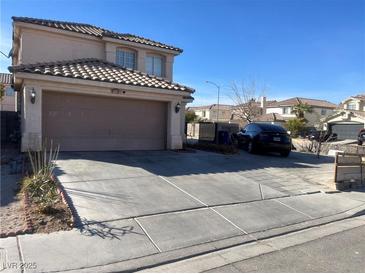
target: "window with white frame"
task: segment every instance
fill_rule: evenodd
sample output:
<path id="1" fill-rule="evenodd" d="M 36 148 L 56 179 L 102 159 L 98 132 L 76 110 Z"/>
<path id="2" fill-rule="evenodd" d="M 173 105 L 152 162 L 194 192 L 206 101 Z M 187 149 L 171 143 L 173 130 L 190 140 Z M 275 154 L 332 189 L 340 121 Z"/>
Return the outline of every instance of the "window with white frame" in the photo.
<path id="1" fill-rule="evenodd" d="M 164 75 L 164 66 L 163 57 L 155 55 L 147 55 L 146 58 L 146 70 L 147 74 L 156 75 L 154 76 L 163 77 Z"/>
<path id="2" fill-rule="evenodd" d="M 121 66 L 131 69 L 136 69 L 136 53 L 130 50 L 122 49 L 117 49 L 116 54 L 116 63 Z"/>
<path id="3" fill-rule="evenodd" d="M 357 106 L 356 102 L 349 102 L 347 105 L 347 109 L 352 110 L 356 110 Z"/>

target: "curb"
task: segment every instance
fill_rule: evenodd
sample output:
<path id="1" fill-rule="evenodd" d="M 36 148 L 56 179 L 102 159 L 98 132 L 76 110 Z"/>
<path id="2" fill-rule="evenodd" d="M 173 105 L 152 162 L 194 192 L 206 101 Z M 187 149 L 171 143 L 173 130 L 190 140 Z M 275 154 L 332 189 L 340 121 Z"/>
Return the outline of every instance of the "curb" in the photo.
<path id="1" fill-rule="evenodd" d="M 55 180 L 57 183 L 57 190 L 61 197 L 62 202 L 65 204 L 70 211 L 71 213 L 72 224 L 71 225 L 72 228 L 80 228 L 82 225 L 81 219 L 71 199 L 67 193 L 62 185 L 56 177 Z"/>

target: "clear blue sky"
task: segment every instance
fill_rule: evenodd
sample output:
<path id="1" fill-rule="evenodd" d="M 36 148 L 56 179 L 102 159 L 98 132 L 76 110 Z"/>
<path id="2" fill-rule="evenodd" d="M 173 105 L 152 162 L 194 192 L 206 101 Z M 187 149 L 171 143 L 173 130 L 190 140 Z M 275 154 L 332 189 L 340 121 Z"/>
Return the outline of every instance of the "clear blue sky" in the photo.
<path id="1" fill-rule="evenodd" d="M 55 0 L 1 0 L 1 50 L 7 52 L 11 47 L 11 16 L 24 16 L 89 23 L 116 31 L 136 34 L 181 47 L 185 51 L 175 59 L 174 72 L 174 81 L 194 87 L 196 91 L 194 105 L 216 103 L 216 89 L 206 84 L 204 80 L 210 80 L 229 87 L 233 81 L 254 80 L 267 87 L 266 95 L 272 99 L 280 99 L 297 96 L 325 99 L 337 103 L 346 97 L 365 91 L 365 0 L 220 0 L 195 0 L 171 1 L 151 0 L 119 1 L 105 0 L 101 1 Z M 9 61 L 0 56 L 0 70 L 6 73 Z M 222 91 L 222 102 L 231 103 L 229 96 L 230 92 L 227 88 Z"/>

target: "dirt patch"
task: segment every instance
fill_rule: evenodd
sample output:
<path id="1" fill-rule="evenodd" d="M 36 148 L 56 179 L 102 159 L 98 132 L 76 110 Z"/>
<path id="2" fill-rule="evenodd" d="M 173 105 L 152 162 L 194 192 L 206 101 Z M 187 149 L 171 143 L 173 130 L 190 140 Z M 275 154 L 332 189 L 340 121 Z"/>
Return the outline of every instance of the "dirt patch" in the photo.
<path id="1" fill-rule="evenodd" d="M 29 206 L 27 209 L 28 214 L 29 214 L 33 229 L 33 233 L 49 233 L 64 230 L 72 230 L 72 215 L 70 210 L 67 205 L 63 203 L 60 198 L 60 201 L 55 202 L 51 209 L 49 213 L 44 213 L 40 211 L 37 205 L 30 200 Z"/>
<path id="2" fill-rule="evenodd" d="M 0 235 L 7 235 L 10 233 L 16 233 L 23 230 L 27 229 L 25 214 L 24 207 L 22 199 L 19 195 L 15 195 L 14 200 L 10 203 L 6 205 L 0 207 L 0 220 L 1 218 L 0 227 Z"/>

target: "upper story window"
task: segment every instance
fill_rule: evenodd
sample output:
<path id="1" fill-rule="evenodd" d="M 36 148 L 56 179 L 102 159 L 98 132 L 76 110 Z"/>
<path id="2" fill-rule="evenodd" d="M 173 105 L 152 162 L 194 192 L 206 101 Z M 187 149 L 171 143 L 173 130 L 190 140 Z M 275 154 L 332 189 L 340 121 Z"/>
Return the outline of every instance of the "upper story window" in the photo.
<path id="1" fill-rule="evenodd" d="M 357 106 L 356 102 L 349 102 L 347 105 L 347 109 L 352 110 L 356 110 Z"/>
<path id="2" fill-rule="evenodd" d="M 326 115 L 327 113 L 326 109 L 321 109 L 321 115 Z"/>
<path id="3" fill-rule="evenodd" d="M 290 107 L 283 107 L 283 114 L 290 114 L 291 112 L 291 111 Z"/>
<path id="4" fill-rule="evenodd" d="M 146 73 L 160 77 L 163 77 L 164 75 L 164 66 L 163 57 L 155 55 L 147 55 L 146 58 Z"/>
<path id="5" fill-rule="evenodd" d="M 130 69 L 136 69 L 136 53 L 130 50 L 124 49 L 117 49 L 116 54 L 116 62 L 117 64 Z"/>

